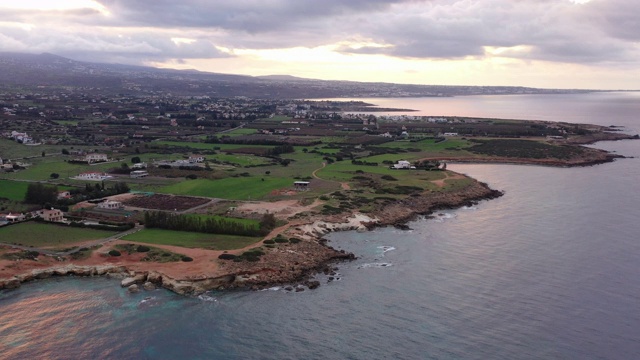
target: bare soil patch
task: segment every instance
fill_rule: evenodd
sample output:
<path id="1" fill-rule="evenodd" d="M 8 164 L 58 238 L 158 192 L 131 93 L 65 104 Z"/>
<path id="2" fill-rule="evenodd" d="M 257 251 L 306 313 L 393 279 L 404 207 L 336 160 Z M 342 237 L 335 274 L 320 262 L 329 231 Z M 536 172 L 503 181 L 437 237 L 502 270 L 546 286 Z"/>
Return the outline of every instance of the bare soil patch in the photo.
<path id="1" fill-rule="evenodd" d="M 158 194 L 154 194 L 149 196 L 140 195 L 123 200 L 123 204 L 127 206 L 158 210 L 177 211 L 182 211 L 205 204 L 211 201 L 210 199 L 193 197 Z"/>

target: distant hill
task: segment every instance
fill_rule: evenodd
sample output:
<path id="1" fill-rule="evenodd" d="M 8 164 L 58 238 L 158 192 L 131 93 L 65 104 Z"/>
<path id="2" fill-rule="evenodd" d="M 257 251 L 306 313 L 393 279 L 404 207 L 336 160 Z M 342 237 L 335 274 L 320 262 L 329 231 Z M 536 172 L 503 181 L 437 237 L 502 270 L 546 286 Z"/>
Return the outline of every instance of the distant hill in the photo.
<path id="1" fill-rule="evenodd" d="M 308 79 L 285 75 L 274 75 L 257 77 L 186 70 L 162 69 L 150 67 L 126 65 L 82 62 L 47 53 L 39 54 L 29 54 L 0 52 L 0 87 L 7 89 L 19 87 L 34 87 L 43 92 L 49 89 L 58 89 L 79 90 L 89 93 L 96 92 L 107 94 L 201 96 L 222 97 L 244 96 L 254 98 L 274 98 L 395 97 L 448 96 L 484 94 L 561 93 L 589 92 L 585 90 L 565 90 L 494 86 L 463 86 L 417 85 L 344 81 L 331 81 Z"/>

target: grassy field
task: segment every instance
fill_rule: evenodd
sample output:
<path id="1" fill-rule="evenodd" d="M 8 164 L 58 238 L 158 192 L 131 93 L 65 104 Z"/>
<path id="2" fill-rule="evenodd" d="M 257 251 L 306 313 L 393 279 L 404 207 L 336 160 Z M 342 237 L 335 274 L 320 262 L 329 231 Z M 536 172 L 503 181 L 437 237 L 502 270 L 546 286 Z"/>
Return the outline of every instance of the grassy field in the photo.
<path id="1" fill-rule="evenodd" d="M 0 180 L 0 198 L 6 198 L 10 200 L 20 201 L 24 200 L 24 199 L 29 183 L 25 182 L 21 182 L 5 180 Z"/>
<path id="2" fill-rule="evenodd" d="M 18 224 L 7 226 L 0 228 L 0 238 L 2 242 L 19 244 L 24 246 L 41 247 L 57 247 L 60 245 L 67 245 L 90 240 L 95 240 L 108 237 L 117 233 L 115 232 L 81 228 L 74 228 L 60 225 L 31 222 Z"/>
<path id="3" fill-rule="evenodd" d="M 230 150 L 240 148 L 251 147 L 266 148 L 272 148 L 275 146 L 261 145 L 256 145 L 234 144 L 219 144 L 205 143 L 170 141 L 156 141 L 151 144 L 156 145 L 163 145 L 172 146 L 187 147 L 195 149 L 204 150 L 214 150 L 219 149 L 223 151 L 226 150 Z"/>
<path id="4" fill-rule="evenodd" d="M 14 179 L 37 180 L 41 181 L 50 179 L 50 176 L 53 172 L 59 174 L 60 178 L 63 179 L 74 176 L 84 172 L 95 171 L 105 171 L 110 168 L 120 166 L 120 162 L 110 163 L 103 163 L 92 166 L 85 164 L 76 164 L 65 162 L 63 156 L 58 156 L 54 157 L 42 157 L 30 159 L 31 166 L 26 169 L 17 171 L 13 173 L 6 174 L 6 178 Z"/>
<path id="5" fill-rule="evenodd" d="M 123 240 L 153 244 L 178 246 L 190 248 L 203 248 L 217 250 L 229 250 L 242 248 L 262 240 L 262 237 L 248 237 L 228 235 L 209 234 L 190 232 L 176 231 L 157 229 L 146 229 L 123 237 Z"/>
<path id="6" fill-rule="evenodd" d="M 47 154 L 60 154 L 63 148 L 70 149 L 72 148 L 70 146 L 58 145 L 50 145 L 28 146 L 19 144 L 12 140 L 4 138 L 0 138 L 0 153 L 3 159 L 21 159 L 27 157 L 40 157 L 43 151 Z M 73 149 L 80 149 L 91 150 L 95 149 L 99 151 L 100 147 L 88 146 L 74 146 Z"/>
<path id="7" fill-rule="evenodd" d="M 257 129 L 241 128 L 239 129 L 235 129 L 235 130 L 223 133 L 222 135 L 233 136 L 248 135 L 257 133 Z"/>
<path id="8" fill-rule="evenodd" d="M 274 189 L 291 188 L 293 184 L 293 180 L 289 178 L 281 178 L 266 176 L 261 178 L 255 177 L 236 177 L 217 180 L 198 179 L 185 181 L 159 189 L 158 192 L 180 195 L 200 196 L 239 200 L 258 200 L 271 193 Z"/>
<path id="9" fill-rule="evenodd" d="M 271 163 L 270 159 L 253 155 L 229 154 L 217 154 L 213 155 L 207 155 L 206 158 L 208 160 L 212 160 L 214 159 L 219 161 L 224 162 L 235 164 L 239 166 L 253 166 L 267 164 Z"/>
<path id="10" fill-rule="evenodd" d="M 6 180 L 0 180 L 0 198 L 6 198 L 10 200 L 17 201 L 23 201 L 25 197 L 30 182 L 25 182 Z M 71 189 L 70 187 L 62 186 L 57 186 L 59 191 L 63 190 L 67 190 Z M 54 184 L 49 186 L 55 186 Z"/>
<path id="11" fill-rule="evenodd" d="M 428 139 L 414 142 L 406 141 L 394 141 L 385 143 L 377 146 L 388 148 L 411 149 L 418 149 L 421 151 L 436 152 L 440 152 L 449 148 L 469 148 L 472 144 L 468 141 L 455 138 L 447 139 L 444 141 L 437 142 L 433 139 Z"/>
<path id="12" fill-rule="evenodd" d="M 259 227 L 259 221 L 251 219 L 247 219 L 235 218 L 220 216 L 215 215 L 197 214 L 186 214 L 186 216 L 198 218 L 202 220 L 212 219 L 230 221 L 240 224 L 247 227 L 252 227 L 258 229 Z"/>

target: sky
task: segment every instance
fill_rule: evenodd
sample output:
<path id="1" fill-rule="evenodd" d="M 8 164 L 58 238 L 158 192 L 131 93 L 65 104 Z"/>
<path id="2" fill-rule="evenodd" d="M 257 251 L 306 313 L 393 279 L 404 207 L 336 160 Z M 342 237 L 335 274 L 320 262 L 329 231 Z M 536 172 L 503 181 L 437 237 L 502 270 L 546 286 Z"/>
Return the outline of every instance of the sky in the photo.
<path id="1" fill-rule="evenodd" d="M 551 88 L 640 89 L 640 1 L 634 0 L 176 0 L 0 0 L 0 51 L 31 53 L 47 52 L 81 61 L 129 64 L 247 75 L 291 75 L 305 78 L 418 84 L 520 86 Z"/>

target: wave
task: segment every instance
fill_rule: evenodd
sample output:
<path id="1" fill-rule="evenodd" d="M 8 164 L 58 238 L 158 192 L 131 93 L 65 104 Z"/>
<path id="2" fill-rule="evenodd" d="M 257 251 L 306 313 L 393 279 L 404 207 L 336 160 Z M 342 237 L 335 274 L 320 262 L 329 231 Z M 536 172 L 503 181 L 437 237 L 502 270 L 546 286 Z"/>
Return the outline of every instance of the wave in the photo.
<path id="1" fill-rule="evenodd" d="M 380 268 L 389 267 L 393 265 L 390 263 L 365 263 L 367 264 L 363 264 L 357 267 L 358 269 L 369 268 Z"/>

